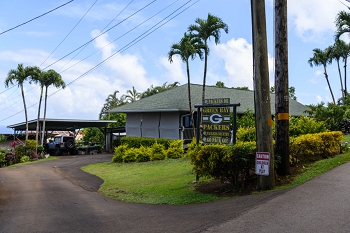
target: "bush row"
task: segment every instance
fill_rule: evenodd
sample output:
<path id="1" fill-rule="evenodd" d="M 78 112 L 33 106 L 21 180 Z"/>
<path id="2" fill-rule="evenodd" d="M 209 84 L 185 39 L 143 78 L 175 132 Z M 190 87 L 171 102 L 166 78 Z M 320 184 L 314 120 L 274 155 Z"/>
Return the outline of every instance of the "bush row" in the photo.
<path id="1" fill-rule="evenodd" d="M 237 190 L 243 190 L 246 183 L 255 177 L 254 170 L 255 162 L 256 142 L 238 142 L 233 145 L 199 145 L 191 144 L 188 152 L 193 168 L 195 174 L 201 177 L 211 177 L 219 179 L 223 182 L 228 182 Z"/>
<path id="2" fill-rule="evenodd" d="M 300 137 L 291 138 L 290 147 L 290 154 L 294 162 L 302 161 L 303 162 L 310 162 L 319 160 L 325 158 L 331 157 L 335 155 L 340 154 L 341 150 L 341 144 L 343 136 L 342 132 L 338 131 L 328 132 L 312 134 L 308 134 L 299 136 Z"/>
<path id="3" fill-rule="evenodd" d="M 126 136 L 119 147 L 115 148 L 114 155 L 111 162 L 122 162 L 126 163 L 133 162 L 145 162 L 149 161 L 162 160 L 170 158 L 174 159 L 183 157 L 184 153 L 182 140 L 168 140 L 162 139 L 160 144 L 158 141 L 160 139 L 139 138 L 141 143 L 137 143 L 135 139 L 127 140 L 128 139 Z"/>

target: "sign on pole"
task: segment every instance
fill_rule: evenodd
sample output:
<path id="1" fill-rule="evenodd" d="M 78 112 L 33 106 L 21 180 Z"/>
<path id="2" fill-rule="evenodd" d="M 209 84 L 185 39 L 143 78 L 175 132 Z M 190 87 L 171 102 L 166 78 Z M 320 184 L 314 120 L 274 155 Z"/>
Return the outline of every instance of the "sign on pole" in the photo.
<path id="1" fill-rule="evenodd" d="M 256 162 L 255 173 L 258 175 L 268 176 L 269 174 L 270 157 L 270 153 L 268 152 L 256 152 Z"/>
<path id="2" fill-rule="evenodd" d="M 230 98 L 222 98 L 220 99 L 205 99 L 205 107 L 202 108 L 202 122 L 203 126 L 202 133 L 202 139 L 204 143 L 209 143 L 226 144 L 230 143 L 230 135 L 231 137 L 230 128 L 230 106 L 223 106 L 230 103 Z"/>

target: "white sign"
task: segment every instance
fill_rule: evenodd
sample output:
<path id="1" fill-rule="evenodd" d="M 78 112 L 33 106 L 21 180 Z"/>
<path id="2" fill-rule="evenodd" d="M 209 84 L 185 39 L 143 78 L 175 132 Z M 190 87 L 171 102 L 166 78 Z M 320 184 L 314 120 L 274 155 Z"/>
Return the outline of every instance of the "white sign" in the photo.
<path id="1" fill-rule="evenodd" d="M 258 175 L 268 176 L 269 174 L 270 155 L 269 153 L 270 152 L 256 152 L 256 162 L 255 173 Z"/>

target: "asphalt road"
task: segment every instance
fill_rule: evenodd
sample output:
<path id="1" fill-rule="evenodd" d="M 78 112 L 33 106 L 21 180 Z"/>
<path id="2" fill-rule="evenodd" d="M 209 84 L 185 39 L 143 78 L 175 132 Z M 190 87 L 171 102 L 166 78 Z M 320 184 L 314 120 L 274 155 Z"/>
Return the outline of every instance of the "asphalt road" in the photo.
<path id="1" fill-rule="evenodd" d="M 109 199 L 98 194 L 97 190 L 103 181 L 97 177 L 83 172 L 80 167 L 87 164 L 105 161 L 110 161 L 112 154 L 99 154 L 98 155 L 62 156 L 60 160 L 50 161 L 15 167 L 0 168 L 0 232 L 116 232 L 263 232 L 350 232 L 350 163 L 343 165 L 300 186 L 287 190 L 229 199 L 210 203 L 178 206 L 166 205 L 151 205 L 126 203 Z"/>

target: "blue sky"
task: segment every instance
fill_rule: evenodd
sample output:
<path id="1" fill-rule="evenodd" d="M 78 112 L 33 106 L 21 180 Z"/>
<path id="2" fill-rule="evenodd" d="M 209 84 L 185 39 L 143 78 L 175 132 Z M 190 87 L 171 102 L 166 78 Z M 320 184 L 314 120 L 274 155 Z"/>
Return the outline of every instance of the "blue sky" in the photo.
<path id="1" fill-rule="evenodd" d="M 49 94 L 56 93 L 48 98 L 47 118 L 90 119 L 97 119 L 100 111 L 108 95 L 118 89 L 120 96 L 134 86 L 138 92 L 142 92 L 152 85 L 160 85 L 177 81 L 184 85 L 187 81 L 185 66 L 176 56 L 173 63 L 169 63 L 167 56 L 171 45 L 179 41 L 190 24 L 193 24 L 196 18 L 206 18 L 208 13 L 218 16 L 229 26 L 229 34 L 222 32 L 220 44 L 210 43 L 210 54 L 208 64 L 207 85 L 214 85 L 219 80 L 229 87 L 247 86 L 253 90 L 252 73 L 252 52 L 250 0 L 201 0 L 197 1 L 177 0 L 121 0 L 117 1 L 107 0 L 74 0 L 74 1 L 40 18 L 0 35 L 0 125 L 8 125 L 25 121 L 20 91 L 16 86 L 7 90 L 3 84 L 9 70 L 16 68 L 19 63 L 29 66 L 37 65 L 41 68 L 54 69 L 59 72 L 66 83 L 74 82 L 64 90 L 50 89 Z M 338 12 L 347 9 L 343 4 L 350 4 L 344 0 L 295 0 L 288 2 L 289 72 L 289 83 L 296 88 L 296 94 L 298 101 L 304 104 L 316 104 L 322 101 L 330 103 L 331 97 L 323 73 L 323 67 L 310 67 L 307 61 L 311 57 L 313 48 L 324 48 L 335 43 L 333 39 L 335 28 L 334 20 Z M 0 2 L 0 33 L 27 21 L 69 1 L 67 0 L 52 1 L 32 0 L 14 0 Z M 270 86 L 274 85 L 273 60 L 274 56 L 273 43 L 273 0 L 266 0 L 266 9 L 270 73 Z M 26 83 L 25 88 L 25 97 L 27 101 L 29 120 L 36 118 L 39 96 L 39 88 L 33 84 Z M 134 45 L 125 49 L 128 44 L 159 23 L 181 6 L 188 2 L 183 9 L 192 6 Z M 197 59 L 190 63 L 191 83 L 202 84 L 203 62 Z M 336 64 L 328 66 L 330 82 L 336 98 L 341 96 L 339 79 Z M 104 28 L 108 29 L 115 25 L 112 29 L 87 45 L 79 54 L 75 52 L 66 56 L 99 34 Z M 115 53 L 115 55 L 90 72 L 85 73 Z M 91 6 L 91 10 L 81 19 Z M 80 23 L 72 30 L 81 18 Z M 343 38 L 349 41 L 347 36 Z"/>

